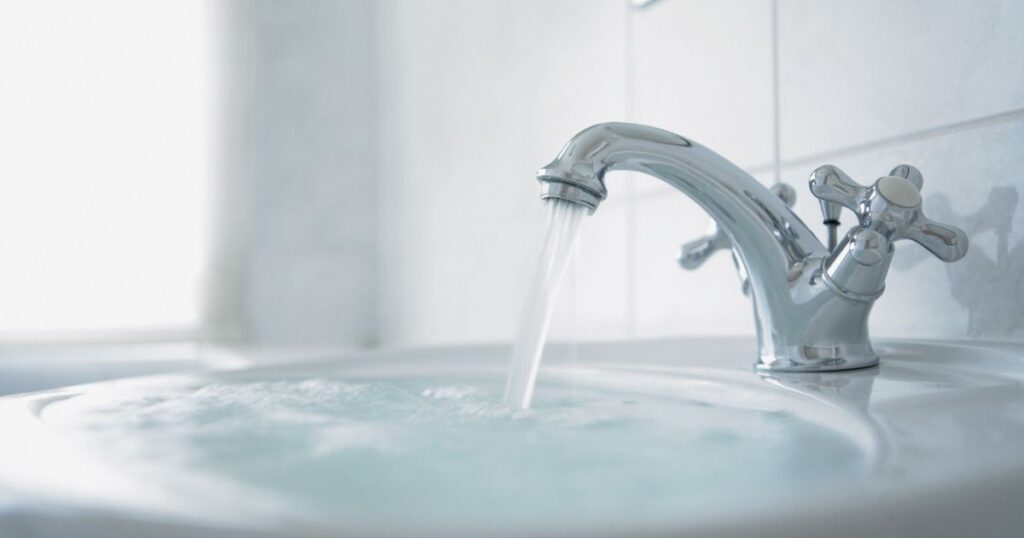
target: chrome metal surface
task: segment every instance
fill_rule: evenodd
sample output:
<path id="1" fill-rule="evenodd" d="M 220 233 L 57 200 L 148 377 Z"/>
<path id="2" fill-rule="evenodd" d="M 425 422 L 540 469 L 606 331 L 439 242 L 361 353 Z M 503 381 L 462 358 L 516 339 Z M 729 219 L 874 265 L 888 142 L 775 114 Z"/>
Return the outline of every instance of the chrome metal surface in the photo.
<path id="1" fill-rule="evenodd" d="M 909 239 L 918 243 L 943 261 L 952 262 L 960 259 L 967 253 L 968 241 L 966 234 L 960 229 L 933 221 L 923 214 L 920 190 L 923 185 L 923 176 L 914 166 L 900 165 L 893 169 L 888 176 L 881 177 L 869 188 L 855 182 L 839 169 L 829 164 L 819 168 L 811 174 L 810 187 L 813 194 L 820 199 L 836 203 L 854 212 L 860 222 L 852 231 L 862 228 L 870 229 L 882 235 L 889 241 Z"/>
<path id="2" fill-rule="evenodd" d="M 681 256 L 680 264 L 696 267 L 714 251 L 730 245 L 747 280 L 754 307 L 759 346 L 758 369 L 777 371 L 835 371 L 873 366 L 879 361 L 868 336 L 867 319 L 874 301 L 881 294 L 894 250 L 892 242 L 911 238 L 945 261 L 954 261 L 966 254 L 967 238 L 962 231 L 927 219 L 921 210 L 919 190 L 923 182 L 919 170 L 903 164 L 868 188 L 858 184 L 835 166 L 823 166 L 810 175 L 811 192 L 828 205 L 828 214 L 837 217 L 841 207 L 855 212 L 859 221 L 833 249 L 825 247 L 784 201 L 742 170 L 714 152 L 682 136 L 652 127 L 625 123 L 604 123 L 585 129 L 568 142 L 556 159 L 537 172 L 542 186 L 541 197 L 563 199 L 595 210 L 606 197 L 605 174 L 626 169 L 657 177 L 695 200 L 717 222 L 715 233 L 693 245 L 689 256 Z"/>
<path id="3" fill-rule="evenodd" d="M 729 250 L 741 281 L 741 288 L 744 295 L 749 296 L 750 292 L 749 280 L 744 268 L 740 263 L 724 230 L 720 228 L 714 219 L 709 219 L 708 235 L 682 245 L 677 256 L 677 261 L 683 269 L 694 270 L 700 267 L 716 252 L 720 250 Z M 779 182 L 771 186 L 769 190 L 785 202 L 787 206 L 792 207 L 796 200 L 796 191 L 792 186 Z"/>
<path id="4" fill-rule="evenodd" d="M 822 214 L 822 222 L 827 231 L 827 249 L 832 250 L 837 246 L 838 238 L 838 229 L 841 224 L 841 214 L 843 206 L 838 203 L 830 201 L 821 198 L 819 202 Z M 834 173 L 846 175 L 840 170 L 836 169 Z M 841 179 L 845 179 L 852 183 L 852 180 L 847 177 Z"/>

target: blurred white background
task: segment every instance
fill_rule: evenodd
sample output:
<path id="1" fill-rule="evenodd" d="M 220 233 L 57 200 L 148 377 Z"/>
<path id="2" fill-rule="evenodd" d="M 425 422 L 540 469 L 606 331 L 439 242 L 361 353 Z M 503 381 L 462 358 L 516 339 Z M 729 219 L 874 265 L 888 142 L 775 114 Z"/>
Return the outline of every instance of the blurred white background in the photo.
<path id="1" fill-rule="evenodd" d="M 138 2 L 130 0 L 64 1 L 0 1 L 0 338 L 20 340 L 108 336 L 117 337 L 195 337 L 200 317 L 200 285 L 205 263 L 209 190 L 213 184 L 214 65 L 213 14 L 204 1 Z"/>
<path id="2" fill-rule="evenodd" d="M 691 137 L 730 158 L 767 184 L 778 175 L 798 189 L 797 211 L 809 224 L 819 222 L 818 205 L 806 189 L 806 176 L 820 164 L 836 164 L 865 184 L 907 161 L 925 174 L 926 212 L 969 229 L 973 250 L 962 263 L 946 266 L 901 243 L 894 272 L 871 320 L 876 336 L 1024 339 L 1024 220 L 1017 202 L 1024 177 L 1024 4 L 1015 0 L 937 1 L 661 0 L 639 10 L 625 0 L 417 0 L 39 1 L 2 0 L 0 8 L 0 335 L 6 340 L 170 338 L 256 346 L 409 346 L 509 340 L 515 330 L 540 209 L 534 175 L 576 131 L 603 120 L 648 123 Z M 561 303 L 554 336 L 597 339 L 754 333 L 752 314 L 727 255 L 720 254 L 697 273 L 683 273 L 673 262 L 677 246 L 704 233 L 707 216 L 685 197 L 647 177 L 608 176 L 610 198 L 586 224 L 579 258 Z"/>

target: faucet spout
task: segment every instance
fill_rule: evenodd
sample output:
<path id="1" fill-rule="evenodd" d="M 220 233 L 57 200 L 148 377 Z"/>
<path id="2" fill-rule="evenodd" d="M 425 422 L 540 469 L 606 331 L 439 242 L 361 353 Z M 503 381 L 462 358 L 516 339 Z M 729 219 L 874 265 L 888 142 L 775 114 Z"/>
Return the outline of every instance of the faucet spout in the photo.
<path id="1" fill-rule="evenodd" d="M 760 349 L 758 368 L 777 370 L 820 371 L 850 369 L 874 365 L 878 362 L 867 337 L 866 321 L 872 302 L 847 301 L 836 294 L 821 278 L 822 261 L 830 256 L 827 249 L 786 203 L 737 166 L 716 153 L 684 137 L 657 128 L 627 123 L 603 123 L 587 128 L 573 137 L 552 162 L 538 171 L 537 178 L 542 184 L 541 197 L 567 200 L 595 211 L 608 194 L 604 179 L 608 172 L 623 170 L 636 171 L 659 178 L 694 200 L 715 219 L 727 236 L 749 279 Z"/>
<path id="2" fill-rule="evenodd" d="M 723 226 L 745 262 L 758 270 L 786 274 L 792 266 L 810 256 L 825 256 L 825 247 L 785 203 L 743 170 L 711 150 L 681 136 L 658 128 L 628 123 L 604 123 L 587 128 L 571 139 L 555 160 L 537 172 L 537 177 L 543 184 L 541 198 L 559 198 L 586 206 L 592 211 L 608 196 L 604 178 L 608 171 L 626 170 L 642 172 L 660 179 L 692 198 Z"/>

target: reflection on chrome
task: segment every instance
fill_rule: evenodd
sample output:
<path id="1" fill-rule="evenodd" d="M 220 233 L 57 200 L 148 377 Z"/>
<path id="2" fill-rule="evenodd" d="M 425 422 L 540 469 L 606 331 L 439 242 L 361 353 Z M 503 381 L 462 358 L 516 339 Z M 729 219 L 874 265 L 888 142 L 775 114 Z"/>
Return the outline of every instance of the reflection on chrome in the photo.
<path id="1" fill-rule="evenodd" d="M 868 336 L 867 321 L 873 303 L 882 293 L 897 239 L 911 239 L 945 262 L 957 261 L 967 253 L 968 241 L 963 231 L 928 219 L 922 211 L 920 190 L 924 179 L 915 167 L 901 164 L 870 186 L 860 186 L 835 166 L 820 166 L 810 177 L 810 191 L 821 200 L 825 219 L 837 222 L 841 208 L 852 210 L 858 221 L 832 249 L 823 244 L 791 210 L 784 193 L 770 191 L 737 166 L 712 151 L 684 137 L 653 127 L 624 123 L 605 123 L 586 128 L 569 141 L 555 160 L 537 172 L 542 185 L 541 197 L 568 200 L 594 211 L 607 196 L 605 173 L 629 169 L 659 178 L 692 198 L 714 218 L 722 235 L 709 245 L 705 257 L 718 248 L 731 247 L 753 300 L 760 352 L 757 368 L 775 371 L 831 371 L 868 367 L 879 363 Z"/>

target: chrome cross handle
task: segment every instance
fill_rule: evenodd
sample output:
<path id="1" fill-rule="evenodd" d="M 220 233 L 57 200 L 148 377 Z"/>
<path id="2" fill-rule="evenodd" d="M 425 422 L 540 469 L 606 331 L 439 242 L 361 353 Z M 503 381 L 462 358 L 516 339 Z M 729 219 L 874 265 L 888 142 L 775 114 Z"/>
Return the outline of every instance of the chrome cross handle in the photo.
<path id="1" fill-rule="evenodd" d="M 710 219 L 708 225 L 708 235 L 681 245 L 676 259 L 680 266 L 688 270 L 696 270 L 701 266 L 717 251 L 733 248 L 731 242 L 722 229 L 718 226 L 716 220 Z"/>
<path id="2" fill-rule="evenodd" d="M 931 220 L 923 212 L 920 191 L 923 185 L 923 175 L 912 165 L 900 165 L 893 169 L 888 176 L 881 177 L 870 187 L 861 186 L 835 166 L 827 165 L 818 168 L 811 175 L 809 183 L 812 194 L 821 200 L 824 214 L 827 205 L 831 213 L 836 205 L 849 209 L 857 216 L 858 224 L 850 233 L 859 233 L 858 229 L 863 228 L 881 235 L 888 242 L 904 239 L 915 241 L 943 261 L 952 262 L 960 259 L 966 254 L 968 243 L 966 234 L 958 228 Z"/>

